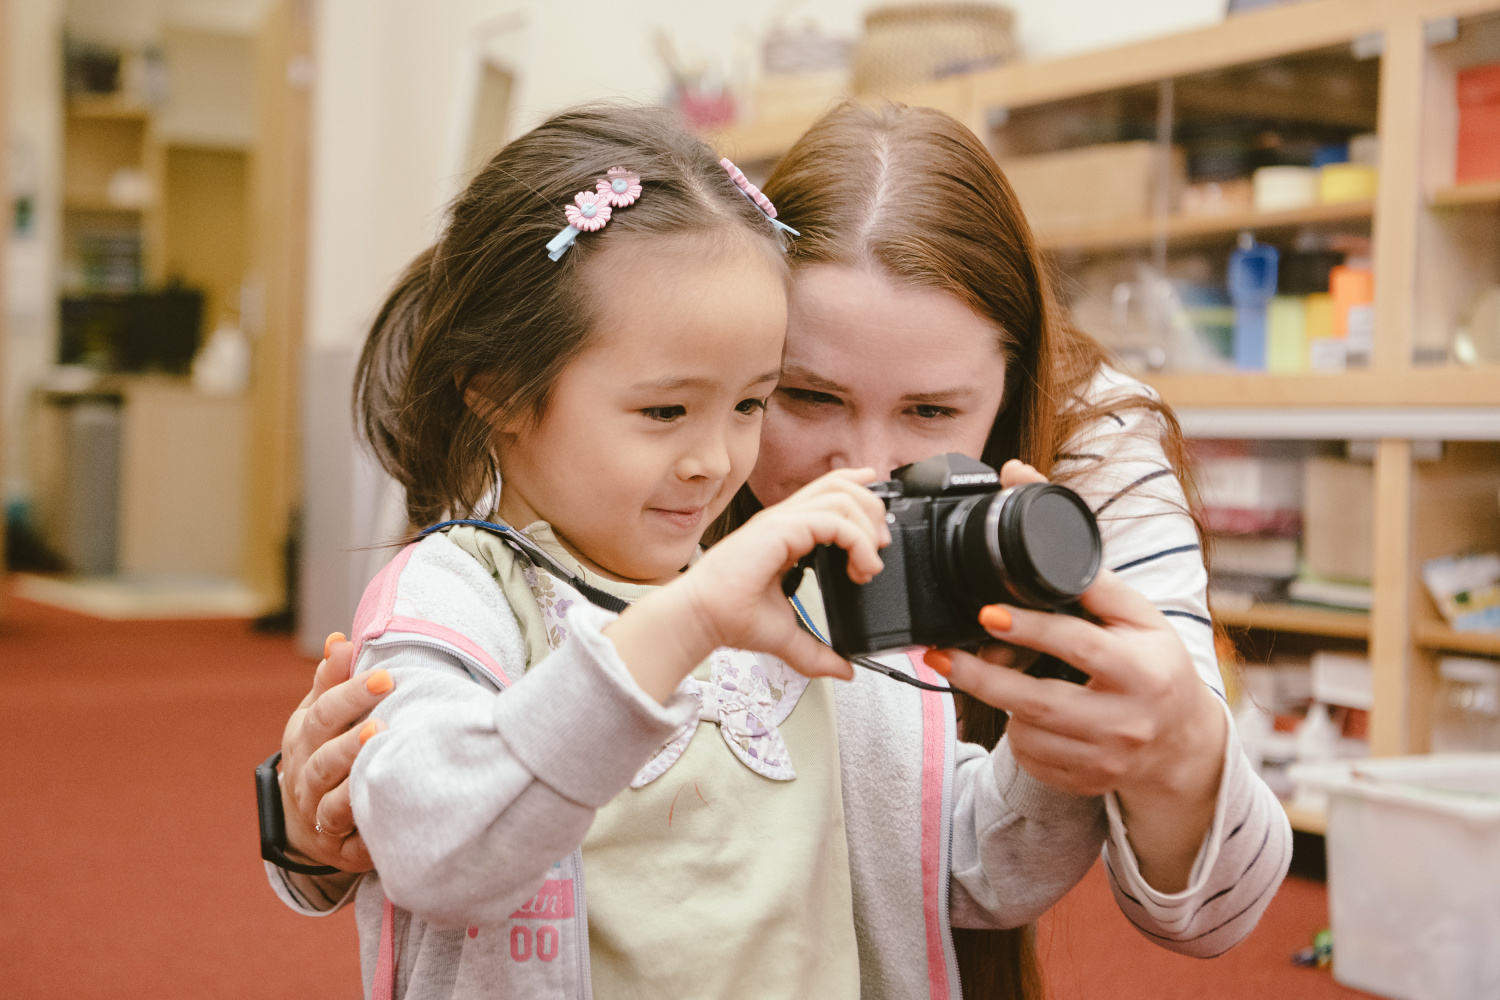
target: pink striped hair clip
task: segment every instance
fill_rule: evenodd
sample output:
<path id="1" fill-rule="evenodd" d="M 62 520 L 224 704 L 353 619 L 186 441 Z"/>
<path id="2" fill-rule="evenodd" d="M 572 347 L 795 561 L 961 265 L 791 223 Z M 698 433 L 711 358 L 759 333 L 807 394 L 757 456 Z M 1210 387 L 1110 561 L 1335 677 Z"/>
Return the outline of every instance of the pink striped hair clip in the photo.
<path id="1" fill-rule="evenodd" d="M 795 236 L 800 236 L 799 232 L 777 220 L 777 211 L 773 203 L 760 190 L 748 180 L 740 169 L 729 158 L 722 158 L 720 163 L 739 190 L 771 223 L 775 228 Z"/>
<path id="2" fill-rule="evenodd" d="M 596 190 L 577 192 L 572 204 L 565 206 L 564 213 L 568 224 L 547 245 L 550 260 L 556 261 L 564 254 L 582 232 L 593 232 L 603 228 L 610 220 L 613 210 L 632 206 L 643 191 L 640 176 L 622 167 L 611 167 L 605 177 L 596 181 Z"/>

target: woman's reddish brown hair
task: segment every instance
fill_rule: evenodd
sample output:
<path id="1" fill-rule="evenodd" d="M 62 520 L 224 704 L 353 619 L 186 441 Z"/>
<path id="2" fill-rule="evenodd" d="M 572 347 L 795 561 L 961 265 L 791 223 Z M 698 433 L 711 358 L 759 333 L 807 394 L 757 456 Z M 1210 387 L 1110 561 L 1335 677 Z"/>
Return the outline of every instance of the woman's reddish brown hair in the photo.
<path id="1" fill-rule="evenodd" d="M 1091 383 L 1109 356 L 1095 340 L 1073 327 L 1054 298 L 1049 272 L 1014 193 L 984 144 L 960 122 L 939 110 L 888 105 L 873 108 L 851 103 L 835 109 L 812 127 L 784 156 L 763 189 L 778 207 L 780 218 L 801 232 L 789 251 L 793 269 L 821 264 L 876 268 L 898 281 L 949 292 L 992 323 L 1007 361 L 1005 394 L 981 458 L 995 468 L 1016 457 L 1050 476 L 1069 439 L 1111 411 L 1138 406 L 1159 412 L 1166 430 L 1161 445 L 1180 475 L 1188 468 L 1184 442 L 1172 413 L 1154 398 L 1135 391 L 1103 399 L 1090 396 Z M 954 929 L 965 996 L 991 1000 L 1038 1000 L 1044 991 L 1034 946 L 1034 927 L 1000 931 Z M 963 739 L 994 748 L 1004 730 L 1005 715 L 962 692 L 956 696 Z M 723 528 L 754 511 L 755 499 L 743 492 Z"/>

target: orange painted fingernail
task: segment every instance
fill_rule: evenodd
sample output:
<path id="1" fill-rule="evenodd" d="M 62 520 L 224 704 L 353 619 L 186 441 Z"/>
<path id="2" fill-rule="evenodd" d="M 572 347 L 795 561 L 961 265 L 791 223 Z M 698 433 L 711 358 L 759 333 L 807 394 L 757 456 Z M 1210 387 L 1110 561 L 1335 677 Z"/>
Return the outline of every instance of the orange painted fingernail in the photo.
<path id="1" fill-rule="evenodd" d="M 323 652 L 323 658 L 326 659 L 330 656 L 331 648 L 335 643 L 347 641 L 346 636 L 340 632 L 334 632 L 329 634 L 325 641 Z"/>
<path id="2" fill-rule="evenodd" d="M 360 731 L 359 736 L 359 743 L 362 746 L 377 733 L 381 731 L 381 726 L 377 721 L 371 720 L 364 725 Z"/>
<path id="3" fill-rule="evenodd" d="M 936 672 L 945 677 L 950 676 L 952 667 L 951 655 L 941 650 L 929 649 L 923 655 L 924 662 Z"/>
<path id="4" fill-rule="evenodd" d="M 979 614 L 978 619 L 981 626 L 990 631 L 1008 631 L 1012 628 L 1013 622 L 1011 613 L 1007 608 L 1001 605 L 991 605 L 983 608 Z"/>
<path id="5" fill-rule="evenodd" d="M 379 669 L 370 673 L 365 683 L 368 692 L 378 695 L 382 695 L 392 690 L 394 683 L 387 670 Z"/>

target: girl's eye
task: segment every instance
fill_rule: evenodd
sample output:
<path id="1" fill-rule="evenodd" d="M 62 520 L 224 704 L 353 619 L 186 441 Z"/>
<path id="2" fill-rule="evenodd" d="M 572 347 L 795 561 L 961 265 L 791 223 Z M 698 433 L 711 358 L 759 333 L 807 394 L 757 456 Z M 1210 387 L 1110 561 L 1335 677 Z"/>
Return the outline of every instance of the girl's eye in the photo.
<path id="1" fill-rule="evenodd" d="M 760 410 L 764 410 L 766 405 L 766 399 L 750 398 L 739 402 L 736 407 L 736 411 L 745 414 L 750 414 Z"/>
<path id="2" fill-rule="evenodd" d="M 668 406 L 649 407 L 639 411 L 651 419 L 664 422 L 670 422 L 685 416 L 686 408 L 681 405 L 672 405 Z"/>
<path id="3" fill-rule="evenodd" d="M 928 404 L 920 404 L 913 407 L 911 411 L 919 418 L 925 420 L 954 416 L 954 411 L 949 408 Z"/>
<path id="4" fill-rule="evenodd" d="M 839 397 L 826 393 L 814 390 L 786 387 L 780 387 L 777 391 L 794 402 L 812 405 L 842 405 L 842 401 Z"/>

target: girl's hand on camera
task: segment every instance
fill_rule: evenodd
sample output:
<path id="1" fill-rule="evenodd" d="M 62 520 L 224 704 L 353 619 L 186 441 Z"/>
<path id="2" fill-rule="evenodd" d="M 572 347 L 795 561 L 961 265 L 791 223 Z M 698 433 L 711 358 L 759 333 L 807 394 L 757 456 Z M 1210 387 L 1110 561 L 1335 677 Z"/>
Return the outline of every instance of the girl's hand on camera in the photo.
<path id="1" fill-rule="evenodd" d="M 853 677 L 851 665 L 801 627 L 779 584 L 783 575 L 818 544 L 837 545 L 847 551 L 850 579 L 866 583 L 884 566 L 876 550 L 890 542 L 883 503 L 863 485 L 877 478 L 873 469 L 842 470 L 826 474 L 781 502 L 758 513 L 742 527 L 715 545 L 680 579 L 638 602 L 605 630 L 642 687 L 663 703 L 703 657 L 722 645 L 774 654 L 807 676 Z M 666 641 L 677 655 L 664 659 L 659 652 Z M 654 648 L 659 669 L 652 669 L 649 651 Z"/>
<path id="2" fill-rule="evenodd" d="M 1018 762 L 1035 777 L 1058 788 L 1085 796 L 1115 791 L 1144 877 L 1156 888 L 1169 892 L 1184 888 L 1199 846 L 1211 823 L 1221 774 L 1228 722 L 1218 698 L 1198 677 L 1185 646 L 1164 615 L 1110 571 L 1104 571 L 1080 603 L 1103 624 L 1097 625 L 1075 617 L 996 605 L 983 609 L 979 621 L 993 637 L 1014 645 L 1054 655 L 1091 675 L 1088 686 L 1031 677 L 983 657 L 954 650 L 930 651 L 926 660 L 957 687 L 1010 714 L 1005 735 Z"/>
<path id="3" fill-rule="evenodd" d="M 354 646 L 336 632 L 325 642 L 325 656 L 316 669 L 313 687 L 289 720 L 282 739 L 281 789 L 288 844 L 292 851 L 316 863 L 336 867 L 348 873 L 373 869 L 373 863 L 354 825 L 347 779 L 360 746 L 385 725 L 376 719 L 356 729 L 355 725 L 395 687 L 389 674 L 380 670 L 349 678 Z"/>

